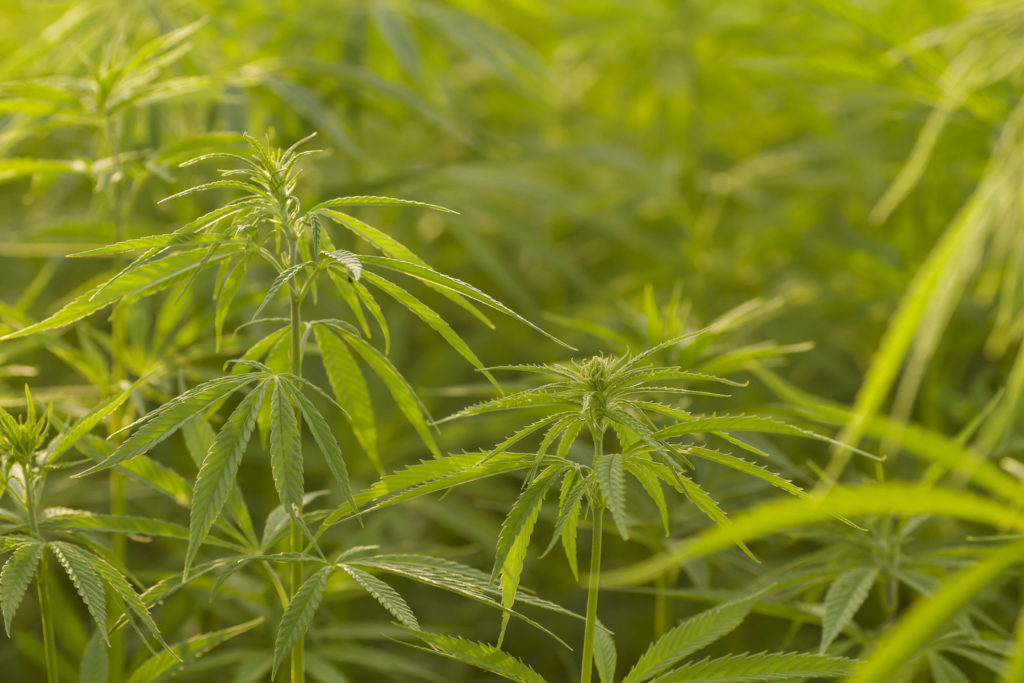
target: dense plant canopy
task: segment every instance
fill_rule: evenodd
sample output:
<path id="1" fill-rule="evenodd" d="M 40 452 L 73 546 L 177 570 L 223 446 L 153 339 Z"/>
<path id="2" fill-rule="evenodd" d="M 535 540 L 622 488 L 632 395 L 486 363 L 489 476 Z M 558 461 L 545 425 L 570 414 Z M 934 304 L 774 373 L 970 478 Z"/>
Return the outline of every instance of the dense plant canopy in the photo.
<path id="1" fill-rule="evenodd" d="M 545 3 L 534 0 L 210 0 L 13 0 L 0 4 L 0 414 L 0 658 L 5 681 L 152 683 L 158 681 L 478 681 L 648 683 L 845 680 L 860 683 L 1024 683 L 1024 80 L 1024 3 L 971 0 L 648 0 Z"/>

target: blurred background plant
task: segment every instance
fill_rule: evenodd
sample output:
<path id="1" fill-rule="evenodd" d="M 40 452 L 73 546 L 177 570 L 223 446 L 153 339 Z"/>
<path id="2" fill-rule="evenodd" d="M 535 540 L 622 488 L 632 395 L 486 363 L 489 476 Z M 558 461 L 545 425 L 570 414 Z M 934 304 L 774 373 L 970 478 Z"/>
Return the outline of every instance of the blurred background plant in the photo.
<path id="1" fill-rule="evenodd" d="M 493 294 L 588 354 L 638 350 L 711 324 L 706 347 L 669 346 L 657 362 L 752 382 L 721 405 L 722 412 L 775 412 L 887 457 L 884 465 L 800 442 L 750 438 L 785 476 L 809 491 L 896 480 L 948 491 L 928 510 L 900 511 L 893 491 L 862 533 L 838 523 L 749 541 L 761 567 L 736 550 L 694 555 L 659 571 L 656 586 L 602 593 L 601 615 L 625 661 L 632 661 L 677 619 L 741 596 L 753 581 L 778 584 L 709 654 L 788 649 L 861 656 L 923 597 L 987 556 L 990 582 L 977 579 L 958 617 L 902 654 L 905 669 L 874 680 L 994 681 L 1012 644 L 1022 584 L 1001 546 L 1022 499 L 1024 445 L 1019 420 L 1024 389 L 1024 232 L 1022 228 L 1024 3 L 981 0 L 683 0 L 544 2 L 537 0 L 209 0 L 10 0 L 0 10 L 0 333 L 31 325 L 123 265 L 116 259 L 63 258 L 113 241 L 169 232 L 231 197 L 194 195 L 157 205 L 163 197 L 209 179 L 208 169 L 177 166 L 197 154 L 242 150 L 245 130 L 291 142 L 315 131 L 329 154 L 308 160 L 300 187 L 306 201 L 349 195 L 394 195 L 452 207 L 458 215 L 369 206 L 360 213 L 435 266 Z M 218 375 L 224 359 L 245 354 L 247 337 L 229 334 L 216 346 L 213 283 L 200 279 L 187 293 L 128 302 L 73 328 L 0 343 L 0 407 L 25 411 L 23 385 L 71 420 L 135 388 L 103 426 L 113 432 L 180 391 Z M 487 571 L 516 482 L 501 477 L 377 512 L 346 531 L 346 544 L 369 543 L 456 559 Z M 379 626 L 380 610 L 340 574 L 327 585 L 326 606 L 307 637 L 336 659 L 310 659 L 309 675 L 320 680 L 479 680 L 477 673 L 393 644 L 408 634 Z M 184 521 L 188 489 L 198 455 L 171 445 L 110 490 L 54 473 L 47 484 L 48 504 Z M 381 301 L 391 327 L 389 356 L 437 416 L 485 396 L 490 384 L 416 320 Z M 155 616 L 171 642 L 263 619 L 277 623 L 263 586 L 241 572 L 226 581 L 212 605 L 204 577 L 176 591 Z M 522 326 L 500 320 L 497 335 L 441 300 L 437 308 L 485 365 L 561 360 L 566 352 Z M 372 383 L 382 467 L 394 471 L 430 455 L 399 410 L 387 409 L 387 386 Z M 120 535 L 111 550 L 146 587 L 180 569 L 180 547 L 141 533 Z M 262 626 L 187 666 L 191 680 L 214 680 L 233 667 L 237 681 L 262 679 L 265 669 L 238 665 L 273 640 Z M 488 641 L 478 604 L 417 591 L 408 596 L 421 622 Z M 574 662 L 542 632 L 513 622 L 503 644 L 551 680 L 573 679 Z M 696 462 L 696 478 L 731 515 L 774 495 L 766 483 Z M 20 611 L 0 658 L 11 680 L 37 680 L 44 658 L 31 610 Z M 57 639 L 74 672 L 91 639 L 90 619 L 68 583 L 53 579 L 50 599 L 82 618 L 57 621 Z M 527 563 L 520 583 L 577 612 L 584 611 L 583 594 L 553 556 Z M 637 508 L 632 545 L 605 538 L 612 569 L 667 549 L 656 511 Z M 509 424 L 471 421 L 448 423 L 437 438 L 442 451 L 472 450 L 500 442 Z M 951 501 L 974 490 L 1004 506 L 1004 527 L 959 514 Z M 243 463 L 238 476 L 247 497 L 269 512 L 277 497 L 271 483 Z M 270 279 L 241 286 L 227 331 L 246 321 L 262 300 Z M 674 538 L 706 529 L 706 520 L 682 504 L 670 507 Z M 377 479 L 372 462 L 355 457 L 349 466 L 356 489 Z M 545 626 L 578 643 L 580 623 L 545 619 Z M 385 669 L 366 644 L 380 639 L 398 663 Z M 102 459 L 113 446 L 92 435 L 78 442 Z M 341 429 L 341 447 L 356 452 L 359 438 Z M 555 515 L 542 511 L 538 524 L 548 533 Z"/>

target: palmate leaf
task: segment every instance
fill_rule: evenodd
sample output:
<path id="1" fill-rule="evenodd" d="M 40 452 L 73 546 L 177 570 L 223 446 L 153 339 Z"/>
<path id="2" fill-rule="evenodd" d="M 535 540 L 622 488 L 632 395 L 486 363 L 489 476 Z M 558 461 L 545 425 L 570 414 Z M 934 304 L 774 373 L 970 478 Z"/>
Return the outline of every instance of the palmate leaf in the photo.
<path id="1" fill-rule="evenodd" d="M 103 284 L 99 285 L 79 296 L 46 319 L 3 336 L 0 340 L 8 340 L 63 327 L 79 320 L 115 302 L 127 299 L 133 300 L 154 294 L 186 279 L 202 266 L 211 265 L 232 255 L 228 252 L 213 256 L 205 262 L 198 259 L 189 251 L 150 262 Z"/>
<path id="2" fill-rule="evenodd" d="M 429 645 L 438 654 L 495 674 L 519 683 L 546 683 L 545 679 L 520 660 L 492 645 L 464 639 L 459 637 L 428 633 L 420 631 L 414 634 Z"/>
<path id="3" fill-rule="evenodd" d="M 25 542 L 15 547 L 14 551 L 6 561 L 0 574 L 0 605 L 2 609 L 6 633 L 10 637 L 11 633 L 10 626 L 16 611 L 26 591 L 34 576 L 41 557 L 46 545 L 40 539 L 26 538 Z"/>
<path id="4" fill-rule="evenodd" d="M 656 679 L 653 683 L 755 683 L 765 681 L 783 681 L 806 678 L 836 678 L 849 674 L 854 668 L 855 660 L 814 654 L 792 653 L 763 653 L 734 655 L 684 665 Z"/>
<path id="5" fill-rule="evenodd" d="M 622 683 L 641 683 L 668 670 L 685 657 L 706 647 L 738 627 L 750 612 L 765 591 L 763 590 L 705 611 L 683 621 L 652 643 L 624 678 Z"/>
<path id="6" fill-rule="evenodd" d="M 335 568 L 328 566 L 320 569 L 305 580 L 292 598 L 282 616 L 275 641 L 272 677 L 276 675 L 277 670 L 283 660 L 308 629 L 323 597 L 328 579 Z"/>
<path id="7" fill-rule="evenodd" d="M 105 589 L 100 577 L 91 565 L 83 551 L 73 544 L 57 541 L 48 544 L 50 549 L 69 577 L 97 625 L 98 632 L 105 643 L 109 644 L 106 619 L 107 611 L 107 605 Z"/>
<path id="8" fill-rule="evenodd" d="M 833 641 L 852 619 L 866 598 L 878 574 L 877 567 L 858 567 L 844 572 L 830 585 L 826 595 L 820 652 L 824 654 Z"/>
<path id="9" fill-rule="evenodd" d="M 377 436 L 374 413 L 367 385 L 357 363 L 348 348 L 337 336 L 322 325 L 314 325 L 313 329 L 324 367 L 335 399 L 346 413 L 355 436 L 364 451 L 379 472 L 381 468 L 377 445 Z"/>
<path id="10" fill-rule="evenodd" d="M 628 539 L 628 531 L 626 519 L 626 490 L 625 473 L 622 454 L 617 453 L 603 454 L 596 459 L 594 466 L 599 488 L 606 504 L 611 511 L 620 535 L 624 539 Z"/>
<path id="11" fill-rule="evenodd" d="M 427 324 L 446 340 L 445 341 L 478 370 L 500 391 L 500 387 L 494 378 L 466 343 L 436 311 L 427 306 L 408 292 L 397 285 L 371 272 L 366 272 L 364 279 L 386 293 Z"/>
<path id="12" fill-rule="evenodd" d="M 343 569 L 376 600 L 403 625 L 414 630 L 419 630 L 419 624 L 411 609 L 403 598 L 390 585 L 378 578 L 358 568 L 342 564 Z"/>
<path id="13" fill-rule="evenodd" d="M 106 460 L 86 470 L 78 476 L 109 468 L 144 453 L 176 432 L 189 420 L 207 409 L 233 392 L 260 378 L 261 373 L 251 372 L 246 374 L 223 377 L 208 381 L 178 396 L 130 425 L 128 429 L 135 428 L 133 432 Z"/>
<path id="14" fill-rule="evenodd" d="M 169 650 L 156 653 L 132 671 L 127 683 L 158 683 L 180 672 L 188 670 L 188 664 L 199 658 L 225 642 L 255 628 L 263 622 L 264 618 L 261 617 L 221 630 L 200 634 L 170 646 Z"/>
<path id="15" fill-rule="evenodd" d="M 1008 578 L 1008 569 L 1019 562 L 1024 552 L 1024 542 L 1015 542 L 988 549 L 982 559 L 945 582 L 941 588 L 931 596 L 919 599 L 881 639 L 873 649 L 870 655 L 848 680 L 852 683 L 882 683 L 892 680 L 897 669 L 923 646 L 959 612 L 980 591 L 992 582 Z"/>
<path id="16" fill-rule="evenodd" d="M 212 442 L 198 473 L 192 499 L 187 549 L 183 571 L 186 576 L 199 548 L 222 511 L 224 505 L 234 487 L 236 475 L 254 429 L 262 403 L 273 388 L 270 381 L 265 381 L 254 388 L 245 396 L 229 417 Z"/>

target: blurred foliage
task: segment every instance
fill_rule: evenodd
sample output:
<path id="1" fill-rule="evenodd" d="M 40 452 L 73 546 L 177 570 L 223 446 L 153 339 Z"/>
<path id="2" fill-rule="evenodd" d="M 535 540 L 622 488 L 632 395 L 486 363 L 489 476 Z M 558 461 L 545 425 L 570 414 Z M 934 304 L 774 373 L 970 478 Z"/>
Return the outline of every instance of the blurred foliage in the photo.
<path id="1" fill-rule="evenodd" d="M 672 555 L 655 507 L 630 509 L 632 542 L 606 537 L 605 568 L 656 567 L 642 576 L 619 576 L 619 590 L 602 593 L 601 620 L 613 633 L 621 661 L 632 662 L 678 619 L 774 585 L 745 622 L 708 650 L 714 655 L 792 649 L 861 657 L 882 641 L 870 681 L 994 681 L 1012 658 L 1005 680 L 1024 681 L 1024 655 L 1012 656 L 1023 583 L 1004 536 L 1020 533 L 1024 448 L 1020 419 L 1024 386 L 1024 3 L 983 0 L 598 0 L 551 3 L 538 0 L 7 0 L 0 9 L 0 330 L 10 332 L 42 319 L 121 265 L 117 256 L 71 260 L 64 257 L 111 242 L 175 230 L 232 195 L 217 191 L 160 204 L 160 199 L 210 179 L 209 167 L 178 165 L 198 154 L 244 150 L 243 132 L 289 144 L 315 131 L 324 154 L 306 159 L 299 191 L 305 203 L 346 195 L 388 195 L 448 206 L 458 215 L 379 205 L 358 211 L 436 267 L 493 294 L 579 349 L 578 357 L 646 348 L 713 323 L 708 349 L 667 346 L 657 361 L 751 382 L 727 399 L 700 399 L 703 410 L 781 415 L 888 458 L 881 464 L 809 440 L 750 438 L 782 474 L 807 490 L 866 484 L 874 507 L 836 498 L 836 515 L 876 515 L 851 525 L 751 527 L 745 538 L 759 565 L 725 542 Z M 0 406 L 22 410 L 25 383 L 60 416 L 79 418 L 141 376 L 148 381 L 124 406 L 122 426 L 178 392 L 219 374 L 224 359 L 243 355 L 253 341 L 227 325 L 221 350 L 214 345 L 213 279 L 196 279 L 196 290 L 115 307 L 131 337 L 117 342 L 99 314 L 68 331 L 0 342 Z M 331 533 L 341 543 L 450 557 L 488 572 L 503 519 L 519 492 L 522 478 L 495 477 L 374 513 Z M 348 576 L 337 575 L 310 635 L 309 675 L 316 680 L 481 680 L 475 671 L 397 644 L 408 639 Z M 384 306 L 390 325 L 390 357 L 438 418 L 491 394 L 486 379 L 398 305 Z M 157 620 L 169 643 L 280 616 L 260 582 L 240 571 L 208 598 L 214 579 L 200 578 L 160 606 Z M 507 319 L 490 331 L 450 302 L 430 298 L 485 365 L 562 362 L 567 351 Z M 494 642 L 502 621 L 493 609 L 410 584 L 399 586 L 426 629 Z M 265 680 L 274 629 L 252 625 L 189 667 L 189 680 Z M 801 502 L 777 503 L 768 483 L 697 462 L 695 476 L 730 515 L 760 504 L 811 517 Z M 373 383 L 381 467 L 392 472 L 430 456 L 382 385 Z M 543 632 L 513 621 L 502 646 L 551 680 L 572 680 L 577 657 Z M 36 607 L 25 602 L 0 653 L 8 680 L 39 680 L 43 658 Z M 52 602 L 79 617 L 55 623 L 68 678 L 97 646 L 70 582 L 51 581 Z M 184 548 L 174 540 L 135 534 L 126 540 L 126 565 L 146 587 L 180 569 Z M 583 612 L 585 593 L 554 555 L 526 563 L 520 584 L 575 612 Z M 489 449 L 511 431 L 500 419 L 445 423 L 436 437 L 442 451 Z M 107 511 L 107 487 L 54 472 L 47 486 L 51 505 Z M 127 512 L 186 522 L 186 506 L 126 478 Z M 239 482 L 257 521 L 273 511 L 278 494 L 259 470 L 243 463 Z M 674 540 L 710 527 L 681 497 L 668 505 Z M 908 610 L 918 598 L 960 585 L 945 613 Z M 177 441 L 158 459 L 192 479 L 196 464 Z M 571 618 L 544 616 L 543 625 L 575 644 L 583 627 Z M 236 304 L 255 311 L 272 277 L 242 286 Z M 372 485 L 378 473 L 366 458 L 350 458 L 354 489 Z M 898 641 L 905 615 L 933 628 L 922 639 Z M 330 474 L 315 457 L 306 463 L 308 481 L 330 482 Z M 990 518 L 957 507 L 974 500 L 1001 506 Z M 933 486 L 942 488 L 932 505 L 901 505 Z M 340 306 L 324 296 L 312 309 L 331 318 Z M 357 435 L 339 430 L 343 451 L 359 451 Z M 151 655 L 134 641 L 128 670 Z M 547 538 L 556 516 L 542 509 L 538 524 Z"/>

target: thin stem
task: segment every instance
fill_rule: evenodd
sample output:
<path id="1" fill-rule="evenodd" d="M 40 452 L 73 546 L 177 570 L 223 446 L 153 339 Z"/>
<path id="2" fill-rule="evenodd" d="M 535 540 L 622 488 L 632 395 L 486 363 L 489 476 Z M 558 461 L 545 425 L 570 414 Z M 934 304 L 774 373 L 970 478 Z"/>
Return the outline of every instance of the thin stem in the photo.
<path id="1" fill-rule="evenodd" d="M 37 571 L 37 587 L 42 626 L 44 651 L 44 658 L 47 683 L 59 683 L 59 669 L 51 601 L 50 600 L 50 582 L 47 564 L 47 558 L 45 551 Z"/>
<path id="2" fill-rule="evenodd" d="M 604 507 L 600 504 L 595 504 L 593 510 L 593 524 L 591 554 L 589 570 L 588 593 L 582 661 L 581 678 L 581 683 L 590 683 L 593 671 L 594 638 L 597 618 L 597 609 L 602 546 Z"/>
<path id="3" fill-rule="evenodd" d="M 107 154 L 115 167 L 106 184 L 110 215 L 113 225 L 115 243 L 124 240 L 125 203 L 123 189 L 124 170 L 120 162 L 121 145 L 119 129 L 109 113 L 104 116 L 103 137 Z M 112 340 L 110 390 L 111 395 L 118 391 L 127 375 L 125 364 L 126 334 L 124 316 L 116 307 L 111 318 L 111 336 Z M 109 663 L 109 683 L 121 683 L 124 679 L 124 667 L 126 644 L 124 631 L 118 630 L 110 635 Z M 123 476 L 112 468 L 109 473 L 109 508 L 112 515 L 126 515 L 126 502 Z M 127 557 L 126 538 L 121 534 L 113 534 L 111 551 L 113 556 L 121 566 L 125 565 Z M 128 424 L 127 407 L 123 407 L 110 417 L 109 430 L 112 435 Z M 112 262 L 116 271 L 120 271 L 125 262 L 123 254 L 117 254 Z"/>
<path id="4" fill-rule="evenodd" d="M 292 374 L 301 377 L 301 301 L 293 280 L 289 285 L 290 299 L 291 368 Z M 300 637 L 291 651 L 291 683 L 304 683 L 304 637 Z M 290 597 L 294 597 L 303 583 L 303 568 L 301 562 L 291 563 L 289 571 L 290 579 Z M 302 531 L 297 522 L 292 520 L 289 539 L 289 551 L 300 554 L 303 550 L 304 540 Z M 295 265 L 299 258 L 297 240 L 292 239 L 290 254 L 291 265 Z"/>

